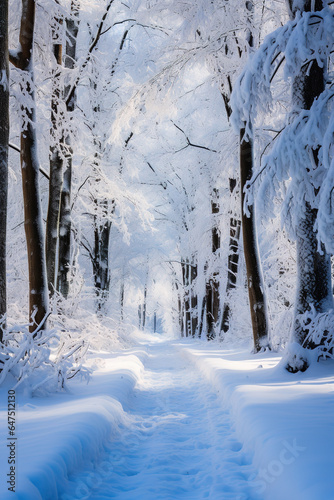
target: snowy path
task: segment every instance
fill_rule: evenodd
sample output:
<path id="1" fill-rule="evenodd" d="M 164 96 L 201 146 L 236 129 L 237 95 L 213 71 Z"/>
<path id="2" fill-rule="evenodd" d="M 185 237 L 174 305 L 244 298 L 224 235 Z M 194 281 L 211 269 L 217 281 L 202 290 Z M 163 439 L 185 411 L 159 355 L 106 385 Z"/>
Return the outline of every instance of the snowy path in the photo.
<path id="1" fill-rule="evenodd" d="M 202 379 L 196 368 L 182 353 L 182 347 L 156 343 L 146 346 L 147 354 L 143 376 L 136 386 L 125 410 L 130 416 L 130 424 L 122 428 L 119 434 L 113 438 L 102 460 L 98 463 L 84 471 L 79 476 L 71 477 L 70 487 L 60 499 L 65 500 L 86 499 L 97 500 L 109 499 L 130 500 L 204 500 L 250 500 L 256 497 L 247 480 L 253 471 L 247 463 L 240 444 L 235 438 L 228 415 L 221 406 L 216 394 L 207 382 Z"/>
<path id="2" fill-rule="evenodd" d="M 81 500 L 203 500 L 333 500 L 334 398 L 334 361 L 319 362 L 304 372 L 291 376 L 279 362 L 281 355 L 269 352 L 252 355 L 246 346 L 232 349 L 215 343 L 163 340 L 161 336 L 144 336 L 136 332 L 132 347 L 112 353 L 101 351 L 91 353 L 88 363 L 95 369 L 89 385 L 73 379 L 71 391 L 33 399 L 22 388 L 17 391 L 17 461 L 15 494 L 8 489 L 9 456 L 7 422 L 7 395 L 13 384 L 11 380 L 0 389 L 0 500 Z"/>

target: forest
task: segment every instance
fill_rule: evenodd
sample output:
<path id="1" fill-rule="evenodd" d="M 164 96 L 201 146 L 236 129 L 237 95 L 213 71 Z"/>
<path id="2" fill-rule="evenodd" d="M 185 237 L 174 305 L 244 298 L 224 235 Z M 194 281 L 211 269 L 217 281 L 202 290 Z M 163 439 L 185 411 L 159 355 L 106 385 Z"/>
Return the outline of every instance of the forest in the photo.
<path id="1" fill-rule="evenodd" d="M 27 378 L 59 388 L 78 373 L 88 376 L 84 359 L 90 349 L 109 349 L 126 343 L 131 328 L 153 332 L 172 332 L 180 337 L 204 338 L 225 343 L 250 338 L 254 352 L 285 349 L 287 371 L 305 371 L 314 359 L 333 357 L 333 305 L 331 257 L 333 250 L 333 96 L 332 61 L 334 30 L 333 2 L 263 0 L 259 1 L 221 0 L 95 0 L 0 0 L 0 193 L 0 248 L 1 382 L 10 372 L 19 382 Z"/>
<path id="2" fill-rule="evenodd" d="M 332 0 L 0 0 L 0 428 L 0 495 L 3 500 L 311 500 L 333 500 L 334 324 L 333 304 L 334 200 L 334 10 Z"/>

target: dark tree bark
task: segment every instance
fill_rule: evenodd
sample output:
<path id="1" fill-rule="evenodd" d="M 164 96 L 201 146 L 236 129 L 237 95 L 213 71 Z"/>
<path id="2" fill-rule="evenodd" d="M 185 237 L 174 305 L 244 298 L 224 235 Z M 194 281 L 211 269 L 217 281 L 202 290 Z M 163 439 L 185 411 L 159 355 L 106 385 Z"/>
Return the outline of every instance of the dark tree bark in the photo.
<path id="1" fill-rule="evenodd" d="M 142 310 L 142 328 L 143 332 L 145 330 L 146 322 L 147 301 L 147 284 L 145 284 L 144 293 L 144 298 Z"/>
<path id="2" fill-rule="evenodd" d="M 94 219 L 94 237 L 93 268 L 96 296 L 97 294 L 97 309 L 100 313 L 106 303 L 109 293 L 110 280 L 109 257 L 109 245 L 111 226 L 111 216 L 114 212 L 115 208 L 114 201 L 109 202 L 106 198 L 102 199 L 94 198 L 93 202 L 95 212 Z M 95 186 L 98 186 L 102 181 L 99 175 L 99 167 L 101 159 L 103 153 L 101 141 L 95 130 L 95 124 L 93 124 L 92 129 L 94 136 L 94 142 L 95 152 L 93 165 L 92 169 L 95 175 Z M 97 122 L 99 118 L 100 108 L 99 104 L 92 109 L 96 117 L 95 121 Z M 96 92 L 97 86 L 96 82 L 92 82 L 91 86 L 94 92 Z"/>
<path id="3" fill-rule="evenodd" d="M 193 262 L 190 268 L 190 272 L 191 282 L 190 281 L 191 289 L 191 334 L 194 338 L 196 336 L 198 325 L 198 299 L 197 294 L 194 288 L 194 284 L 198 273 L 197 265 L 193 260 Z"/>
<path id="4" fill-rule="evenodd" d="M 185 326 L 185 305 L 184 296 L 183 299 L 181 302 L 181 336 L 182 338 L 186 336 L 187 336 L 187 332 Z"/>
<path id="5" fill-rule="evenodd" d="M 144 292 L 143 303 L 138 305 L 138 307 L 139 329 L 143 331 L 144 331 L 146 323 L 146 319 L 147 301 L 147 286 L 145 283 Z"/>
<path id="6" fill-rule="evenodd" d="M 199 323 L 198 332 L 198 337 L 201 338 L 204 326 L 204 320 L 206 309 L 206 305 L 207 295 L 205 294 L 202 299 L 201 311 Z"/>
<path id="7" fill-rule="evenodd" d="M 60 205 L 59 228 L 58 260 L 57 290 L 62 294 L 64 298 L 68 297 L 70 285 L 70 275 L 71 253 L 71 190 L 72 168 L 72 156 L 67 158 L 67 165 L 63 177 L 63 182 Z"/>
<path id="8" fill-rule="evenodd" d="M 229 244 L 228 267 L 228 271 L 226 289 L 226 293 L 223 310 L 221 325 L 221 330 L 225 333 L 229 330 L 230 324 L 230 292 L 236 288 L 238 267 L 239 263 L 239 246 L 241 223 L 240 219 L 231 215 L 230 220 L 230 233 Z M 237 184 L 235 179 L 229 179 L 230 189 L 231 197 Z"/>
<path id="9" fill-rule="evenodd" d="M 267 312 L 267 308 L 265 299 L 263 279 L 257 242 L 256 228 L 255 209 L 254 204 L 248 207 L 249 217 L 244 212 L 245 188 L 248 181 L 251 179 L 253 171 L 253 140 L 245 138 L 245 128 L 240 129 L 240 178 L 241 200 L 241 213 L 243 241 L 246 269 L 248 294 L 252 325 L 254 345 L 254 351 L 257 352 L 262 348 L 269 348 Z M 248 25 L 246 38 L 250 50 L 253 46 L 253 35 L 252 31 L 253 5 L 252 1 L 246 0 L 246 8 L 248 12 Z"/>
<path id="10" fill-rule="evenodd" d="M 208 340 L 214 339 L 216 335 L 215 328 L 218 319 L 219 313 L 219 283 L 215 279 L 215 277 L 210 278 L 206 285 L 206 316 L 207 332 L 207 336 Z"/>
<path id="11" fill-rule="evenodd" d="M 7 212 L 8 184 L 8 153 L 9 131 L 9 74 L 8 51 L 8 0 L 0 0 L 0 201 L 1 199 L 0 208 L 0 279 L 0 344 L 3 339 L 3 332 L 6 327 L 7 299 L 6 272 Z"/>
<path id="12" fill-rule="evenodd" d="M 225 333 L 229 330 L 230 324 L 230 299 L 231 291 L 236 288 L 239 259 L 239 244 L 240 238 L 241 220 L 234 215 L 231 214 L 230 221 L 230 228 L 229 235 L 230 233 L 228 260 L 228 269 L 226 290 L 222 312 L 220 331 Z M 232 110 L 230 104 L 230 96 L 232 92 L 232 84 L 231 79 L 228 75 L 227 81 L 228 87 L 228 93 L 224 92 L 222 88 L 221 92 L 224 102 L 227 119 L 230 121 Z M 229 186 L 231 198 L 237 185 L 237 180 L 233 178 L 229 178 Z M 239 57 L 241 56 L 241 52 L 239 48 Z"/>
<path id="13" fill-rule="evenodd" d="M 331 277 L 331 260 L 329 256 L 322 245 L 322 255 L 318 251 L 318 243 L 314 227 L 317 215 L 317 210 L 310 207 L 309 203 L 305 202 L 304 217 L 300 218 L 297 230 L 297 287 L 297 297 L 295 311 L 294 340 L 303 346 L 311 349 L 315 347 L 314 341 L 308 337 L 310 332 L 306 324 L 311 320 L 300 322 L 300 316 L 311 311 L 312 305 L 317 313 L 323 313 L 333 308 L 333 303 Z"/>
<path id="14" fill-rule="evenodd" d="M 50 164 L 49 187 L 49 194 L 48 209 L 46 225 L 46 260 L 49 294 L 52 295 L 56 288 L 57 276 L 56 268 L 57 260 L 57 247 L 59 232 L 60 207 L 63 177 L 63 156 L 60 151 L 61 144 L 53 144 L 50 149 Z M 59 80 L 59 68 L 62 64 L 62 45 L 58 43 L 53 45 L 53 52 L 57 66 L 53 76 L 53 91 L 51 105 L 51 121 L 52 125 L 51 134 L 54 142 L 57 132 L 59 124 L 59 102 L 61 98 L 61 92 Z"/>
<path id="15" fill-rule="evenodd" d="M 33 105 L 22 109 L 27 119 L 21 134 L 21 145 L 20 150 L 24 207 L 25 230 L 27 245 L 29 276 L 29 301 L 30 331 L 33 332 L 37 327 L 44 328 L 48 309 L 48 302 L 44 236 L 42 224 L 42 213 L 40 200 L 39 177 L 39 164 L 37 154 L 37 145 L 35 121 L 35 103 L 33 65 L 33 45 L 35 14 L 35 0 L 22 0 L 22 8 L 20 32 L 19 36 L 20 50 L 17 54 L 11 55 L 10 60 L 22 73 L 22 92 L 28 94 Z"/>
<path id="16" fill-rule="evenodd" d="M 156 311 L 154 311 L 153 322 L 153 332 L 156 333 L 157 329 L 157 315 Z"/>
<path id="17" fill-rule="evenodd" d="M 71 136 L 65 137 L 66 153 L 66 165 L 63 177 L 63 184 L 60 203 L 59 230 L 59 244 L 57 286 L 57 290 L 67 299 L 70 285 L 71 251 L 71 197 L 72 175 L 72 165 L 73 151 L 71 141 Z M 65 68 L 73 70 L 76 63 L 76 47 L 79 24 L 79 1 L 72 0 L 71 5 L 71 18 L 66 20 L 67 35 L 66 48 L 64 63 Z M 76 87 L 69 85 L 65 88 L 66 102 L 66 109 L 68 116 L 74 111 L 76 104 Z"/>
<path id="18" fill-rule="evenodd" d="M 124 276 L 123 276 L 121 281 L 120 288 L 120 317 L 122 323 L 124 319 L 124 299 L 125 289 Z"/>
<path id="19" fill-rule="evenodd" d="M 138 306 L 138 327 L 141 331 L 142 327 L 142 306 L 140 303 Z"/>
<path id="20" fill-rule="evenodd" d="M 247 278 L 247 284 L 252 325 L 255 352 L 257 352 L 262 348 L 269 347 L 268 337 L 267 312 L 261 268 L 257 242 L 255 218 L 255 209 L 254 205 L 248 207 L 249 213 L 248 217 L 243 211 L 245 195 L 244 189 L 247 182 L 252 178 L 253 164 L 253 144 L 251 139 L 245 139 L 245 129 L 241 129 L 240 134 L 240 169 L 241 191 L 242 227 L 244 252 L 245 258 Z"/>
<path id="21" fill-rule="evenodd" d="M 68 295 L 70 286 L 71 250 L 71 197 L 72 163 L 73 151 L 71 141 L 71 136 L 65 137 L 66 151 L 66 168 L 64 174 L 63 187 L 61 195 L 59 233 L 59 262 L 58 271 L 57 288 L 66 299 Z M 102 307 L 108 294 L 109 286 L 109 269 L 104 270 L 106 264 L 108 268 L 108 252 L 110 228 L 111 223 L 107 222 L 101 226 L 98 222 L 94 227 L 94 251 L 92 257 L 95 285 L 98 297 L 98 311 Z M 65 88 L 65 100 L 67 112 L 69 116 L 74 110 L 76 105 L 76 92 L 80 79 L 81 73 L 86 67 L 103 33 L 103 27 L 112 4 L 114 0 L 110 0 L 106 7 L 95 36 L 90 45 L 87 56 L 80 69 L 80 73 L 73 84 L 69 85 Z M 80 0 L 72 0 L 71 5 L 71 18 L 66 20 L 67 34 L 66 50 L 64 64 L 66 69 L 74 69 L 76 62 L 76 48 L 79 23 L 79 16 Z M 106 203 L 103 199 L 102 204 Z"/>
<path id="22" fill-rule="evenodd" d="M 97 306 L 98 312 L 102 310 L 107 300 L 109 294 L 110 280 L 109 257 L 109 245 L 111 226 L 110 215 L 114 214 L 115 204 L 114 200 L 110 202 L 108 199 L 94 199 L 94 204 L 98 211 L 102 211 L 102 222 L 98 217 L 94 217 L 94 261 L 93 265 L 94 271 L 95 288 L 97 295 Z M 95 126 L 93 126 L 95 153 L 93 168 L 97 175 L 99 164 L 103 153 L 101 141 L 95 131 Z M 102 29 L 113 0 L 108 3 L 106 10 L 102 19 L 96 36 L 90 48 L 89 54 L 91 53 L 93 45 L 95 47 L 102 33 Z M 119 52 L 111 68 L 111 77 L 113 75 L 127 36 L 129 30 L 125 30 L 119 48 Z M 100 106 L 97 105 L 92 108 L 98 122 L 99 117 Z M 91 86 L 94 92 L 96 92 L 97 86 L 96 82 L 91 82 Z M 129 137 L 125 142 L 125 149 L 133 135 L 132 132 Z M 145 325 L 145 309 L 143 309 L 143 321 Z M 95 182 L 102 181 L 98 177 Z M 122 165 L 119 166 L 121 171 Z M 120 163 L 122 164 L 122 158 Z"/>
<path id="23" fill-rule="evenodd" d="M 188 259 L 181 259 L 181 263 L 182 277 L 184 294 L 183 301 L 183 330 L 186 337 L 188 337 L 191 330 L 191 323 L 190 304 L 189 293 L 190 295 L 189 284 L 190 284 Z"/>
<path id="24" fill-rule="evenodd" d="M 198 298 L 193 286 L 194 283 L 197 277 L 197 265 L 193 259 L 190 263 L 189 259 L 181 259 L 181 265 L 183 285 L 184 294 L 183 297 L 183 327 L 181 335 L 187 337 L 196 335 L 198 326 Z"/>
<path id="25" fill-rule="evenodd" d="M 307 348 L 311 349 L 315 347 L 314 341 L 309 336 L 309 330 L 306 324 L 312 319 L 300 322 L 300 315 L 305 315 L 314 307 L 316 313 L 323 313 L 333 308 L 333 301 L 331 277 L 331 261 L 323 246 L 321 255 L 318 251 L 317 235 L 314 229 L 318 211 L 304 199 L 304 210 L 298 221 L 296 246 L 297 252 L 297 293 L 295 311 L 295 319 L 293 337 L 295 341 Z M 293 101 L 296 109 L 310 109 L 314 101 L 325 89 L 324 77 L 325 71 L 325 61 L 323 67 L 319 66 L 315 59 L 301 71 L 300 75 L 293 81 Z M 313 2 L 307 0 L 304 4 L 304 11 L 320 11 L 323 7 L 323 3 L 319 0 Z M 300 360 L 299 366 L 287 367 L 291 371 L 303 370 L 307 368 L 307 360 Z M 318 165 L 318 152 L 314 150 L 310 159 L 310 169 L 314 168 L 313 164 Z M 290 3 L 290 9 L 292 16 L 296 16 L 296 11 Z M 298 4 L 297 8 L 302 10 L 302 6 Z"/>
<path id="26" fill-rule="evenodd" d="M 209 279 L 206 284 L 206 309 L 207 331 L 207 338 L 210 340 L 214 338 L 216 334 L 216 326 L 218 322 L 220 305 L 219 284 L 219 273 L 214 273 Z M 220 235 L 216 220 L 215 220 L 211 231 L 212 245 L 211 251 L 214 255 L 220 248 Z M 219 213 L 218 190 L 214 188 L 211 203 L 211 212 L 213 216 L 217 215 Z"/>
<path id="27" fill-rule="evenodd" d="M 184 332 L 183 317 L 183 313 L 181 296 L 179 284 L 178 285 L 176 274 L 173 269 L 173 272 L 174 278 L 173 283 L 177 294 L 178 312 L 178 316 L 180 331 L 181 337 L 184 337 Z"/>
<path id="28" fill-rule="evenodd" d="M 107 199 L 99 202 L 95 199 L 95 204 L 101 207 L 106 218 L 100 222 L 98 221 L 97 217 L 94 217 L 94 255 L 93 268 L 95 287 L 97 298 L 97 307 L 98 311 L 101 311 L 108 297 L 110 282 L 109 257 L 109 245 L 111 225 L 111 221 L 109 218 L 109 211 L 113 212 L 114 211 L 109 209 L 109 203 Z"/>

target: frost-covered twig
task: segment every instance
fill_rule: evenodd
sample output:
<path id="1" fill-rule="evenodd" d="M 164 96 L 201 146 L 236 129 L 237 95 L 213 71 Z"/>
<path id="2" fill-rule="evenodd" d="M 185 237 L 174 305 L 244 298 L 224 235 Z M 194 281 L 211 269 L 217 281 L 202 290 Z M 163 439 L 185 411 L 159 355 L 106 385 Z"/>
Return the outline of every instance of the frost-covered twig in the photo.
<path id="1" fill-rule="evenodd" d="M 9 373 L 16 379 L 15 388 L 26 381 L 33 395 L 37 389 L 47 391 L 59 390 L 66 387 L 66 381 L 72 378 L 79 373 L 86 378 L 89 377 L 90 371 L 82 365 L 88 348 L 88 342 L 84 340 L 74 340 L 67 341 L 68 334 L 54 329 L 29 332 L 29 325 L 20 325 L 13 328 L 5 334 L 4 343 L 1 348 L 0 384 L 4 382 Z"/>

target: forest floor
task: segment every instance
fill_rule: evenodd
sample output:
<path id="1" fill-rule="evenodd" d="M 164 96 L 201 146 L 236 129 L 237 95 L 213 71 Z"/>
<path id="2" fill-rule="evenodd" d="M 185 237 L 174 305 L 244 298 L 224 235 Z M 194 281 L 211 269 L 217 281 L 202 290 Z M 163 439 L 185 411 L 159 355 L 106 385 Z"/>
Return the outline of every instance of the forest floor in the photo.
<path id="1" fill-rule="evenodd" d="M 137 346 L 115 354 L 97 353 L 91 355 L 90 364 L 95 370 L 89 384 L 73 382 L 70 393 L 32 399 L 19 389 L 16 395 L 17 403 L 15 494 L 8 490 L 6 475 L 9 471 L 6 429 L 7 409 L 4 404 L 10 385 L 0 388 L 2 437 L 0 452 L 0 491 L 2 499 L 13 498 L 20 500 L 102 500 L 107 499 L 130 500 L 261 500 L 334 500 L 332 484 L 334 437 L 334 366 L 332 362 L 318 363 L 303 374 L 291 375 L 282 368 L 279 354 L 268 353 L 253 355 L 245 348 L 226 349 L 223 344 L 188 341 L 165 340 L 160 336 L 137 336 Z"/>

